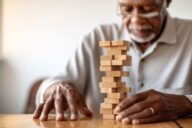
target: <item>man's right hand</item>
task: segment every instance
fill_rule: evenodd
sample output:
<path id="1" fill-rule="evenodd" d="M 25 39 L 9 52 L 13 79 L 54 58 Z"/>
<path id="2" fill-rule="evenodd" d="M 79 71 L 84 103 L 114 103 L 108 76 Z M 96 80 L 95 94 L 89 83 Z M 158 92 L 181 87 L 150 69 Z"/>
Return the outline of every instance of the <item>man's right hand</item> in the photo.
<path id="1" fill-rule="evenodd" d="M 77 120 L 78 116 L 78 111 L 82 113 L 83 115 L 88 116 L 92 116 L 92 112 L 88 109 L 83 99 L 83 98 L 76 88 L 71 85 L 67 84 L 68 83 L 60 82 L 62 83 L 58 83 L 51 86 L 47 89 L 44 95 L 44 103 L 42 103 L 38 106 L 34 112 L 34 116 L 33 117 L 34 119 L 38 119 L 38 118 L 43 121 L 47 120 L 49 112 L 53 109 L 55 109 L 56 115 L 56 119 L 57 121 L 61 121 L 65 120 L 64 114 L 67 109 L 71 110 L 70 111 L 70 119 L 73 120 Z"/>

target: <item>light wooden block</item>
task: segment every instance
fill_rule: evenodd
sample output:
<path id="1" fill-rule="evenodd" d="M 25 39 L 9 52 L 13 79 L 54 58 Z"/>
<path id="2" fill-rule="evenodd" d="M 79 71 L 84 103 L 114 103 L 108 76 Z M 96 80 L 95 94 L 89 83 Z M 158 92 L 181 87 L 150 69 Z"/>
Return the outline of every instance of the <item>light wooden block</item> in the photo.
<path id="1" fill-rule="evenodd" d="M 99 44 L 100 48 L 101 47 L 111 46 L 111 41 L 100 41 Z"/>
<path id="2" fill-rule="evenodd" d="M 131 87 L 121 86 L 123 87 L 117 88 L 117 92 L 120 93 L 130 93 L 131 91 Z"/>
<path id="3" fill-rule="evenodd" d="M 103 114 L 113 114 L 113 109 L 108 109 L 100 108 L 100 113 Z"/>
<path id="4" fill-rule="evenodd" d="M 116 115 L 112 114 L 103 114 L 103 119 L 115 120 Z"/>
<path id="5" fill-rule="evenodd" d="M 122 66 L 110 66 L 106 65 L 108 66 L 100 66 L 100 71 L 122 71 Z"/>
<path id="6" fill-rule="evenodd" d="M 104 101 L 105 103 L 118 104 L 122 101 L 122 99 L 118 99 L 110 98 L 105 98 Z"/>
<path id="7" fill-rule="evenodd" d="M 125 71 L 110 71 L 106 72 L 106 75 L 109 77 L 125 77 L 129 76 L 129 72 Z"/>
<path id="8" fill-rule="evenodd" d="M 123 86 L 125 86 L 125 82 L 100 82 L 99 85 L 100 88 L 117 88 Z"/>
<path id="9" fill-rule="evenodd" d="M 117 105 L 116 104 L 112 104 L 102 103 L 100 104 L 100 108 L 105 109 L 114 109 Z"/>
<path id="10" fill-rule="evenodd" d="M 127 53 L 127 51 L 123 50 L 107 50 L 107 55 L 126 55 Z"/>
<path id="11" fill-rule="evenodd" d="M 113 60 L 130 60 L 131 61 L 132 60 L 131 56 L 127 55 L 113 55 Z"/>
<path id="12" fill-rule="evenodd" d="M 131 61 L 127 60 L 112 60 L 111 64 L 115 66 L 131 66 Z"/>
<path id="13" fill-rule="evenodd" d="M 129 48 L 128 45 L 124 45 L 126 46 L 117 46 L 107 47 L 103 47 L 104 49 L 109 50 L 127 50 L 128 52 Z"/>
<path id="14" fill-rule="evenodd" d="M 119 99 L 123 99 L 126 98 L 127 94 L 125 93 L 107 93 L 107 98 Z"/>
<path id="15" fill-rule="evenodd" d="M 121 82 L 121 77 L 102 77 L 102 81 L 105 82 Z"/>
<path id="16" fill-rule="evenodd" d="M 113 55 L 103 55 L 105 56 L 100 56 L 100 60 L 102 61 L 103 60 L 113 60 Z"/>
<path id="17" fill-rule="evenodd" d="M 111 44 L 113 46 L 129 46 L 129 42 L 124 40 L 115 40 L 117 41 L 112 41 Z"/>
<path id="18" fill-rule="evenodd" d="M 108 66 L 112 65 L 112 61 L 110 60 L 102 60 L 101 62 L 100 60 L 100 65 L 103 66 Z"/>
<path id="19" fill-rule="evenodd" d="M 102 87 L 101 89 L 100 87 L 100 92 L 103 93 L 116 93 L 118 89 L 119 88 L 112 88 L 106 87 Z"/>

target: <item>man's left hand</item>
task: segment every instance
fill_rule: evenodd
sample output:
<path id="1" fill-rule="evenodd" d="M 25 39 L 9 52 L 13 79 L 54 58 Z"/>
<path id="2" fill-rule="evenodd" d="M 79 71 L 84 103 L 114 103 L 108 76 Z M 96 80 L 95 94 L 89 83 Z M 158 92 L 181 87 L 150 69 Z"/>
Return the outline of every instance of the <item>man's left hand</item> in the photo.
<path id="1" fill-rule="evenodd" d="M 126 124 L 130 123 L 134 124 L 153 123 L 157 122 L 174 120 L 180 117 L 182 117 L 188 115 L 192 113 L 192 103 L 188 100 L 186 96 L 182 95 L 179 95 L 167 94 L 152 90 L 150 90 L 145 92 L 139 93 L 134 96 L 128 97 L 124 100 L 115 108 L 114 112 L 117 113 L 116 120 Z"/>

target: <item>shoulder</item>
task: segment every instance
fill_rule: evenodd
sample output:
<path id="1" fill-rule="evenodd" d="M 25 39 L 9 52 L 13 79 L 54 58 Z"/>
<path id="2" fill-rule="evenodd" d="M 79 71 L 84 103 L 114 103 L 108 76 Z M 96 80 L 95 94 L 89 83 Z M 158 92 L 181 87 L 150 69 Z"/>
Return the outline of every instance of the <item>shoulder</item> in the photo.
<path id="1" fill-rule="evenodd" d="M 191 34 L 192 30 L 192 20 L 186 19 L 174 18 L 176 26 L 176 30 L 180 33 L 184 33 L 187 34 L 185 33 Z"/>

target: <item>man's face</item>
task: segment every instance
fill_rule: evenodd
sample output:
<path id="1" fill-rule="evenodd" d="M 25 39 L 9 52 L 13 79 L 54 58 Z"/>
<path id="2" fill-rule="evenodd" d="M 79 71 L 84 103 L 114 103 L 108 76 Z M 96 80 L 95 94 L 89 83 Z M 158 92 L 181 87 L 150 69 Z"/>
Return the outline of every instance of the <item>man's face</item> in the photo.
<path id="1" fill-rule="evenodd" d="M 119 9 L 121 13 L 122 15 L 123 13 L 123 22 L 124 24 L 127 28 L 132 39 L 133 40 L 139 43 L 144 43 L 151 42 L 157 39 L 162 29 L 164 20 L 166 15 L 166 0 L 119 0 Z"/>

